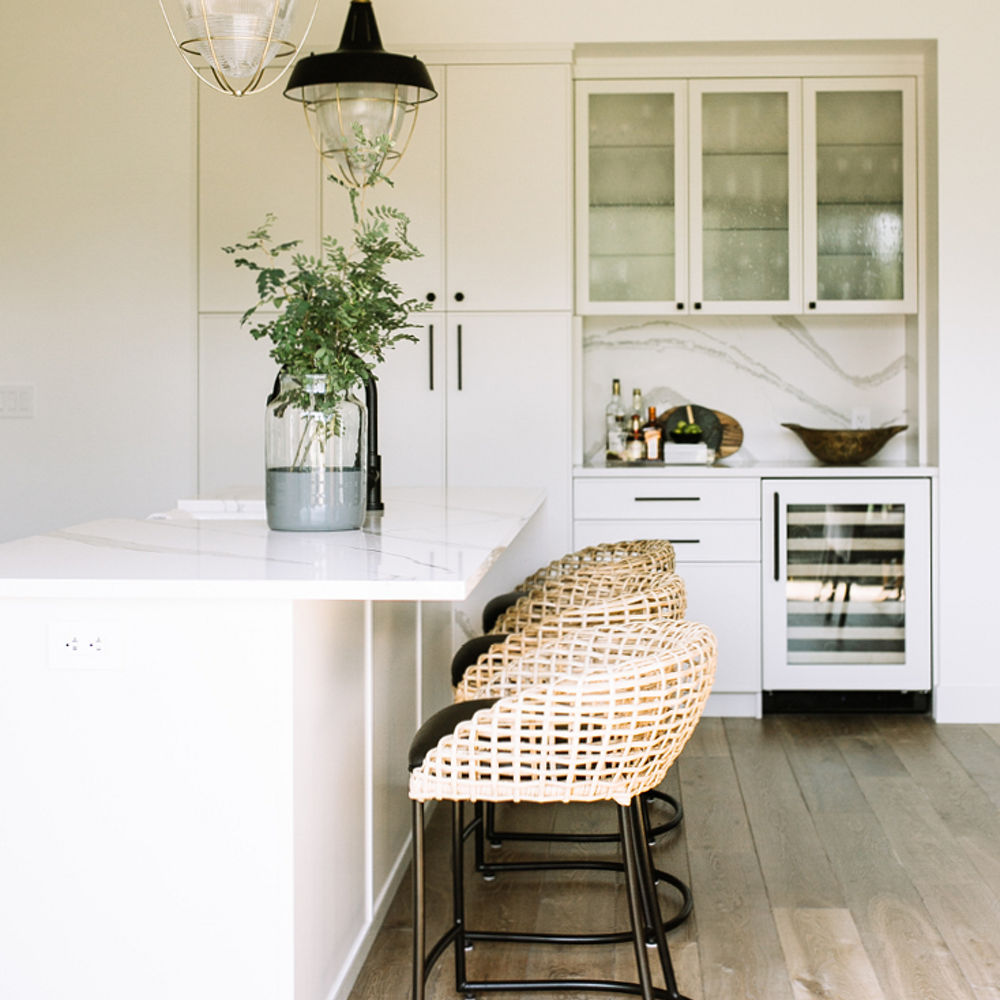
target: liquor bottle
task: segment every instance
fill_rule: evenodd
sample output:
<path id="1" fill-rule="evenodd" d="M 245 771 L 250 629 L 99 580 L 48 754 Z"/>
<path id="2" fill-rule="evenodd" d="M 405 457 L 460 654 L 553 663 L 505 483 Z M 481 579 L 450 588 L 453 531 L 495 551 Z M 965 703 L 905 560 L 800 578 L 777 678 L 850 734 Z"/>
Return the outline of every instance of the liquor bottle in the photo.
<path id="1" fill-rule="evenodd" d="M 641 417 L 637 414 L 632 414 L 630 418 L 630 430 L 625 450 L 625 457 L 627 461 L 641 461 L 645 456 L 645 443 L 641 427 Z"/>
<path id="2" fill-rule="evenodd" d="M 656 407 L 651 405 L 648 409 L 648 419 L 641 429 L 644 441 L 645 457 L 650 460 L 659 461 L 662 457 L 662 431 L 657 421 Z"/>
<path id="3" fill-rule="evenodd" d="M 620 460 L 624 458 L 626 435 L 625 409 L 621 397 L 620 379 L 613 379 L 611 398 L 605 409 L 606 423 L 606 457 Z"/>
<path id="4" fill-rule="evenodd" d="M 632 395 L 632 409 L 628 416 L 629 428 L 631 425 L 631 418 L 637 416 L 639 419 L 640 428 L 644 421 L 643 404 L 641 391 L 637 388 L 633 388 Z"/>

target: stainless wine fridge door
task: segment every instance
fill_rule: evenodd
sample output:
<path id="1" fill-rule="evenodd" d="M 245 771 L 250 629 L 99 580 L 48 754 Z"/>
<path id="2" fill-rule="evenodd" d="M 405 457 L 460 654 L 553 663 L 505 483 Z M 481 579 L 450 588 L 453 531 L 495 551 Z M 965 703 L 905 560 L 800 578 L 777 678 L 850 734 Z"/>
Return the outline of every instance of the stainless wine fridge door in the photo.
<path id="1" fill-rule="evenodd" d="M 850 690 L 923 691 L 931 688 L 930 579 L 930 488 L 928 479 L 858 479 L 764 480 L 763 685 L 764 691 Z"/>

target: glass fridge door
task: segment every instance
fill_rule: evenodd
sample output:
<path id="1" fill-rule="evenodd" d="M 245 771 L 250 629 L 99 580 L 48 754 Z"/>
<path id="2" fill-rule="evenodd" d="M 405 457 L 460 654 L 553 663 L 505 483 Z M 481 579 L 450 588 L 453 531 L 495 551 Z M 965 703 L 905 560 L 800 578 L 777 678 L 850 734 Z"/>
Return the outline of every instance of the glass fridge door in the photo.
<path id="1" fill-rule="evenodd" d="M 768 503 L 773 516 L 768 539 L 772 562 L 764 596 L 764 690 L 926 690 L 930 688 L 929 607 L 929 501 L 927 480 L 826 480 L 768 481 Z"/>

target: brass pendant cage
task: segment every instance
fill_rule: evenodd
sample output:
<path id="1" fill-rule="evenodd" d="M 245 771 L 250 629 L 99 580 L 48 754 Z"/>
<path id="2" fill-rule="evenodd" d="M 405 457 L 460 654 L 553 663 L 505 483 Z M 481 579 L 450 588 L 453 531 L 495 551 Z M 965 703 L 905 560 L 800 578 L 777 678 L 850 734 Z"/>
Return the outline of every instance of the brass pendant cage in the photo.
<path id="1" fill-rule="evenodd" d="M 316 14 L 319 0 L 299 0 L 159 0 L 162 14 L 174 43 L 190 69 L 200 80 L 220 93 L 237 97 L 264 91 L 279 81 L 301 49 Z M 169 14 L 165 3 L 171 7 L 174 15 Z"/>

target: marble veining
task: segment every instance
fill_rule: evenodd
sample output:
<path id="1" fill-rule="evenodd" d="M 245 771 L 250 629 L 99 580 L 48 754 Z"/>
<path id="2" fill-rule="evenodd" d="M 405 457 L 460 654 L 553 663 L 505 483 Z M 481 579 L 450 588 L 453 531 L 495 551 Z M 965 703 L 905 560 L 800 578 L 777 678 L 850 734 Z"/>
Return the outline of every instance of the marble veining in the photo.
<path id="1" fill-rule="evenodd" d="M 338 532 L 269 532 L 262 516 L 263 506 L 250 503 L 224 520 L 217 515 L 227 501 L 199 505 L 205 517 L 180 509 L 145 519 L 111 519 L 98 521 L 0 545 L 0 597 L 37 596 L 267 596 L 326 599 L 464 600 L 543 502 L 542 493 L 523 489 L 408 489 L 386 491 L 386 513 L 371 517 L 362 530 Z"/>
<path id="2" fill-rule="evenodd" d="M 632 387 L 641 388 L 645 405 L 654 405 L 661 411 L 689 401 L 725 412 L 739 421 L 745 433 L 739 461 L 754 463 L 793 461 L 808 456 L 801 442 L 781 424 L 785 421 L 820 427 L 851 427 L 855 418 L 866 419 L 874 426 L 908 422 L 907 378 L 914 361 L 908 356 L 905 320 L 899 316 L 830 317 L 756 316 L 676 318 L 587 317 L 582 341 L 584 462 L 599 461 L 603 453 L 605 407 L 612 378 L 620 378 L 626 408 L 630 405 Z M 904 460 L 907 442 L 902 434 L 883 450 L 885 460 Z"/>

